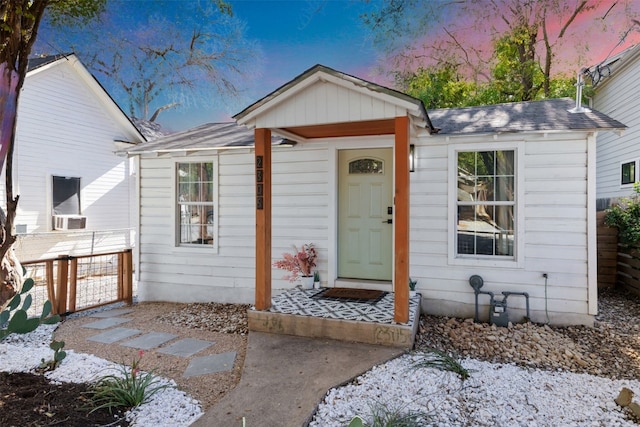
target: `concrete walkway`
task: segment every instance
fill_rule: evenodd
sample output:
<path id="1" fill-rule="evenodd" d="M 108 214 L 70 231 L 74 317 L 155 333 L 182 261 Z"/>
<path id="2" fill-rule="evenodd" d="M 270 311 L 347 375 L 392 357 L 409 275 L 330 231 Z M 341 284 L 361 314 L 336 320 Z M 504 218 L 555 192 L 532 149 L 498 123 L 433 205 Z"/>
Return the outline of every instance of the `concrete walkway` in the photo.
<path id="1" fill-rule="evenodd" d="M 364 344 L 255 332 L 250 332 L 246 356 L 241 381 L 236 387 L 191 426 L 196 427 L 227 427 L 242 426 L 242 417 L 246 419 L 246 427 L 301 427 L 308 423 L 316 407 L 330 388 L 340 385 L 365 372 L 371 368 L 403 353 L 402 349 Z"/>

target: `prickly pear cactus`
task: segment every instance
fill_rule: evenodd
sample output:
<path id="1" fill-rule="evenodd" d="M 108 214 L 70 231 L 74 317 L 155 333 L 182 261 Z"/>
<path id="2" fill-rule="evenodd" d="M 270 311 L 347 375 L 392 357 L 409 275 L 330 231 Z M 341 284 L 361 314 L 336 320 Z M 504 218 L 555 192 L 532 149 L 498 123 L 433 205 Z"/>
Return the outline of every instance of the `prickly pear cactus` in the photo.
<path id="1" fill-rule="evenodd" d="M 0 341 L 12 333 L 26 334 L 33 331 L 42 324 L 53 324 L 59 322 L 61 318 L 57 315 L 50 317 L 52 306 L 51 301 L 46 301 L 43 306 L 42 312 L 39 317 L 28 317 L 27 312 L 32 303 L 32 296 L 27 294 L 35 284 L 34 279 L 29 278 L 24 281 L 22 288 L 19 293 L 15 295 L 4 310 L 0 314 Z"/>

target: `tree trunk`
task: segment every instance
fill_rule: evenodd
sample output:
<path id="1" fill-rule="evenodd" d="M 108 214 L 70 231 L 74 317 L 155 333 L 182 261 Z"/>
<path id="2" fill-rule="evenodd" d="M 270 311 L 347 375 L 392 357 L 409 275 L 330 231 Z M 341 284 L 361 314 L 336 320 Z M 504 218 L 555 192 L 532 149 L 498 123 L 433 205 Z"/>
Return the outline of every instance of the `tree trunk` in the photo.
<path id="1" fill-rule="evenodd" d="M 13 250 L 16 237 L 12 231 L 17 208 L 18 197 L 13 194 L 13 180 L 12 161 L 16 130 L 18 97 L 26 75 L 29 54 L 37 35 L 37 30 L 45 9 L 50 0 L 4 0 L 0 5 L 0 91 L 0 169 L 6 165 L 6 212 L 0 208 L 0 311 L 4 308 L 13 296 L 22 288 L 22 270 Z"/>

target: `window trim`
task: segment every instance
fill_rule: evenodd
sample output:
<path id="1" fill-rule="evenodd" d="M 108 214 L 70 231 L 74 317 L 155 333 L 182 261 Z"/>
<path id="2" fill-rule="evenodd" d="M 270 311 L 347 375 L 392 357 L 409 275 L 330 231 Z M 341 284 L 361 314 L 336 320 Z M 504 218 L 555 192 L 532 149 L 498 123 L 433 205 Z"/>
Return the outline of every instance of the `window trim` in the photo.
<path id="1" fill-rule="evenodd" d="M 219 166 L 218 157 L 208 156 L 206 157 L 178 157 L 174 158 L 171 164 L 172 168 L 171 202 L 172 208 L 171 218 L 173 223 L 170 244 L 175 252 L 208 253 L 218 253 L 219 243 L 219 208 L 218 204 L 219 196 Z M 177 175 L 178 165 L 183 163 L 212 163 L 213 173 L 212 172 L 213 186 L 213 212 L 214 216 L 213 235 L 213 245 L 180 243 L 179 238 L 180 219 L 179 206 L 177 202 L 178 178 Z"/>
<path id="2" fill-rule="evenodd" d="M 640 181 L 638 175 L 639 159 L 635 159 L 633 160 L 627 160 L 619 162 L 619 170 L 618 168 L 619 174 L 618 173 L 619 181 L 619 185 L 621 189 L 625 189 L 632 188 L 635 183 Z M 623 177 L 622 170 L 623 166 L 632 163 L 634 164 L 634 180 L 629 183 L 622 183 L 622 175 Z"/>
<path id="3" fill-rule="evenodd" d="M 448 264 L 453 265 L 516 268 L 523 268 L 524 264 L 524 165 L 524 141 L 493 143 L 489 142 L 483 143 L 462 143 L 449 145 L 448 150 L 448 213 L 449 217 L 447 234 L 448 246 Z M 462 152 L 479 152 L 482 151 L 514 151 L 514 183 L 516 187 L 515 191 L 514 218 L 514 256 L 480 255 L 458 255 L 457 250 L 457 213 L 458 203 L 457 190 L 458 186 L 457 153 Z"/>

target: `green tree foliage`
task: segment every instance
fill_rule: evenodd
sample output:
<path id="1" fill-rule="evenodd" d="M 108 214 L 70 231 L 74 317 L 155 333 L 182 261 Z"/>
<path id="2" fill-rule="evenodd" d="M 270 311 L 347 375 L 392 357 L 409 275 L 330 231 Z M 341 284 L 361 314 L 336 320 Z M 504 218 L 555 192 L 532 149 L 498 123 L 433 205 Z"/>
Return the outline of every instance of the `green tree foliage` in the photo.
<path id="1" fill-rule="evenodd" d="M 420 68 L 414 73 L 402 76 L 397 76 L 396 83 L 403 88 L 406 93 L 422 100 L 427 109 L 440 108 L 447 108 L 467 106 L 478 94 L 478 85 L 472 82 L 465 81 L 457 70 L 457 66 L 450 64 L 446 64 L 436 67 Z"/>
<path id="2" fill-rule="evenodd" d="M 563 76 L 561 69 L 570 67 L 571 74 L 590 62 L 580 63 L 596 32 L 599 44 L 608 39 L 610 46 L 616 45 L 620 31 L 629 28 L 639 8 L 630 0 L 615 1 L 609 8 L 597 8 L 606 4 L 605 0 L 538 0 L 488 0 L 448 1 L 391 0 L 386 2 L 370 3 L 370 11 L 362 15 L 362 21 L 369 30 L 374 43 L 386 53 L 384 61 L 395 72 L 420 74 L 417 70 L 431 70 L 451 66 L 467 81 L 478 85 L 479 89 L 469 104 L 530 100 L 562 96 L 567 93 L 565 84 L 571 81 Z M 587 21 L 593 24 L 578 26 L 579 21 Z M 448 106 L 446 102 L 438 105 Z"/>
<path id="3" fill-rule="evenodd" d="M 428 109 L 473 106 L 537 100 L 548 98 L 569 97 L 575 95 L 575 79 L 560 75 L 550 80 L 548 93 L 544 91 L 545 80 L 543 72 L 536 60 L 532 45 L 534 38 L 529 28 L 524 27 L 516 30 L 513 34 L 506 34 L 495 42 L 495 59 L 490 73 L 492 77 L 488 82 L 480 83 L 466 79 L 460 70 L 461 66 L 446 62 L 440 65 L 422 68 L 413 73 L 397 73 L 396 82 L 405 92 L 423 101 Z"/>

